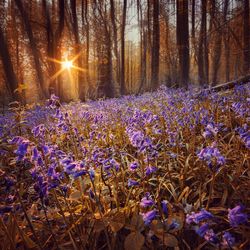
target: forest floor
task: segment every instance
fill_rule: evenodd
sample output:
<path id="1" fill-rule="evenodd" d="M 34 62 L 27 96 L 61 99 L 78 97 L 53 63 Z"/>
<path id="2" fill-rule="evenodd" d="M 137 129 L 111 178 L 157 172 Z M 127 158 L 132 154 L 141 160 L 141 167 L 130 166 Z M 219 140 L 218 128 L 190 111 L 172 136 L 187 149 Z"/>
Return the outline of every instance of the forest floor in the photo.
<path id="1" fill-rule="evenodd" d="M 237 86 L 232 90 L 223 94 L 202 92 L 199 96 L 191 91 L 175 90 L 161 87 L 158 91 L 137 96 L 131 96 L 83 103 L 77 102 L 61 105 L 59 100 L 55 95 L 43 105 L 31 105 L 23 107 L 16 103 L 10 104 L 10 111 L 0 116 L 0 249 L 166 249 L 250 249 L 250 224 L 249 220 L 250 208 L 250 154 L 250 132 L 249 128 L 250 108 L 250 84 Z"/>

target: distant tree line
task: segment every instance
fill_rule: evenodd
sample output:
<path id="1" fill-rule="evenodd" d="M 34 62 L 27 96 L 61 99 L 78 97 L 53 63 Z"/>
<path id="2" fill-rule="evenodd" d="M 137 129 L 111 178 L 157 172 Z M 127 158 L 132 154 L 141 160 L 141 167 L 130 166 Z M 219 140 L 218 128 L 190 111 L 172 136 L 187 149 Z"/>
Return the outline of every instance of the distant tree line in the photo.
<path id="1" fill-rule="evenodd" d="M 204 87 L 235 79 L 250 73 L 250 33 L 249 0 L 122 0 L 0 0 L 0 70 L 1 100 L 7 96 L 11 100 L 18 100 L 22 101 L 48 98 L 51 93 L 58 95 L 62 100 L 66 101 L 79 98 L 83 101 L 89 98 L 109 97 L 154 90 L 161 84 L 172 86 L 187 87 L 189 83 L 195 83 Z M 63 61 L 67 58 L 74 58 L 74 67 L 70 71 L 62 70 L 62 65 L 58 62 Z M 128 36 L 129 31 L 137 34 L 135 39 L 131 40 Z"/>

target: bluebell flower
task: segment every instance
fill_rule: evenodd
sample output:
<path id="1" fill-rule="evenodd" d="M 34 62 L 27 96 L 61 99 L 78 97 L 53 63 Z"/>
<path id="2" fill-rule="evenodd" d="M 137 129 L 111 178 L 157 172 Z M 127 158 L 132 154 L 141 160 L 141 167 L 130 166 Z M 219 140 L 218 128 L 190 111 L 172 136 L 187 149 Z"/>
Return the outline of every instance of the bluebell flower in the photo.
<path id="1" fill-rule="evenodd" d="M 6 206 L 0 206 L 0 215 L 4 215 L 3 214 L 11 212 L 13 210 L 13 206 L 8 205 Z"/>
<path id="2" fill-rule="evenodd" d="M 79 177 L 87 174 L 87 170 L 84 169 L 76 171 L 72 174 L 74 179 L 78 178 Z"/>
<path id="3" fill-rule="evenodd" d="M 187 215 L 186 218 L 186 223 L 188 224 L 195 223 L 197 224 L 201 222 L 202 221 L 212 219 L 214 216 L 209 212 L 204 209 L 203 208 L 200 212 L 196 213 L 192 212 L 192 213 Z"/>
<path id="4" fill-rule="evenodd" d="M 43 145 L 42 148 L 43 152 L 45 156 L 49 154 L 49 147 L 47 145 Z"/>
<path id="5" fill-rule="evenodd" d="M 130 170 L 134 171 L 135 170 L 139 167 L 139 166 L 138 162 L 132 162 L 130 165 Z"/>
<path id="6" fill-rule="evenodd" d="M 131 179 L 128 179 L 128 187 L 137 186 L 139 185 L 139 182 L 136 181 Z"/>
<path id="7" fill-rule="evenodd" d="M 154 204 L 155 206 L 155 203 L 149 194 L 148 192 L 146 195 L 146 196 L 141 199 L 140 206 L 144 208 L 153 206 Z"/>
<path id="8" fill-rule="evenodd" d="M 180 224 L 175 220 L 173 220 L 170 225 L 169 224 L 168 230 L 174 230 L 179 228 L 180 226 Z"/>
<path id="9" fill-rule="evenodd" d="M 95 172 L 93 168 L 90 168 L 89 171 L 89 175 L 91 180 L 94 181 L 95 177 Z"/>
<path id="10" fill-rule="evenodd" d="M 230 223 L 232 227 L 236 227 L 241 224 L 245 224 L 246 223 L 248 219 L 247 214 L 246 214 L 242 212 L 244 208 L 242 207 L 244 206 L 239 205 L 237 206 L 236 207 L 232 209 L 228 209 L 228 218 Z"/>
<path id="11" fill-rule="evenodd" d="M 156 218 L 157 214 L 157 210 L 155 209 L 148 212 L 144 213 L 142 213 L 142 214 L 145 225 L 149 225 L 152 221 L 152 220 Z"/>
<path id="12" fill-rule="evenodd" d="M 196 232 L 200 237 L 204 237 L 206 233 L 209 229 L 209 225 L 206 223 L 202 224 L 196 231 Z"/>
<path id="13" fill-rule="evenodd" d="M 224 247 L 233 247 L 235 244 L 235 239 L 229 232 L 225 232 L 223 235 L 223 239 L 222 244 Z"/>
<path id="14" fill-rule="evenodd" d="M 17 160 L 19 161 L 23 159 L 27 152 L 27 150 L 29 145 L 29 141 L 27 140 L 23 140 L 19 145 L 16 151 L 15 152 L 18 156 Z"/>
<path id="15" fill-rule="evenodd" d="M 204 237 L 205 240 L 214 244 L 220 243 L 219 242 L 219 240 L 217 236 L 214 232 L 213 229 L 210 229 L 206 231 Z"/>
<path id="16" fill-rule="evenodd" d="M 219 130 L 218 127 L 217 127 L 212 123 L 208 123 L 206 127 L 204 133 L 203 131 L 203 136 L 206 138 L 213 136 L 216 136 Z"/>
<path id="17" fill-rule="evenodd" d="M 76 162 L 72 162 L 68 164 L 65 166 L 65 169 L 66 173 L 71 174 L 74 168 L 75 169 L 77 165 L 77 163 Z"/>
<path id="18" fill-rule="evenodd" d="M 15 181 L 16 182 L 14 178 L 10 177 L 5 177 L 4 180 L 4 186 L 6 191 L 9 191 L 11 187 L 15 185 Z"/>
<path id="19" fill-rule="evenodd" d="M 248 128 L 247 124 L 244 124 L 243 126 L 236 129 L 236 133 L 237 131 L 243 143 L 245 144 L 246 148 L 250 149 L 250 130 Z"/>
<path id="20" fill-rule="evenodd" d="M 146 169 L 145 173 L 146 175 L 147 176 L 151 174 L 156 172 L 157 171 L 157 167 L 153 166 L 148 166 Z"/>
<path id="21" fill-rule="evenodd" d="M 95 196 L 94 193 L 90 187 L 89 192 L 89 197 L 94 200 Z"/>
<path id="22" fill-rule="evenodd" d="M 198 153 L 198 157 L 202 160 L 206 162 L 210 168 L 214 166 L 213 165 L 215 162 L 216 166 L 223 165 L 225 164 L 225 160 L 224 156 L 221 155 L 220 151 L 216 147 L 214 143 L 211 147 L 207 147 L 203 149 Z"/>
<path id="23" fill-rule="evenodd" d="M 69 189 L 69 186 L 68 185 L 64 185 L 60 187 L 64 195 L 66 195 Z"/>
<path id="24" fill-rule="evenodd" d="M 168 202 L 169 201 L 163 200 L 161 203 L 163 214 L 164 212 L 165 217 L 168 217 L 168 204 L 167 206 Z"/>
<path id="25" fill-rule="evenodd" d="M 36 147 L 34 147 L 32 151 L 32 161 L 34 161 L 38 160 L 39 155 L 38 151 Z"/>

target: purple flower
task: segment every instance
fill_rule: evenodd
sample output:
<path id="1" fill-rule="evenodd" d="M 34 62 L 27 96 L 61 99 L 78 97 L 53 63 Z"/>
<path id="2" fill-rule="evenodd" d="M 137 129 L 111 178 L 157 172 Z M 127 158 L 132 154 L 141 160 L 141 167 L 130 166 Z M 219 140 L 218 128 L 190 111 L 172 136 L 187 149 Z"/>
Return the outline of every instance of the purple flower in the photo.
<path id="1" fill-rule="evenodd" d="M 226 247 L 230 247 L 234 246 L 235 242 L 235 238 L 228 232 L 226 232 L 223 234 L 223 238 L 222 245 Z"/>
<path id="2" fill-rule="evenodd" d="M 136 181 L 131 179 L 128 179 L 128 187 L 137 186 L 139 185 L 139 182 Z"/>
<path id="3" fill-rule="evenodd" d="M 90 168 L 89 171 L 89 175 L 91 180 L 94 181 L 95 177 L 95 172 L 93 168 Z"/>
<path id="4" fill-rule="evenodd" d="M 250 149 L 250 130 L 248 128 L 247 124 L 244 124 L 243 127 L 237 128 L 236 131 L 238 132 L 241 139 L 244 144 L 245 144 L 246 148 Z"/>
<path id="5" fill-rule="evenodd" d="M 170 225 L 169 224 L 168 230 L 172 230 L 176 229 L 180 227 L 180 224 L 175 220 L 173 220 Z"/>
<path id="6" fill-rule="evenodd" d="M 237 227 L 238 225 L 246 223 L 248 219 L 246 214 L 244 213 L 242 213 L 243 208 L 244 210 L 243 206 L 239 205 L 237 206 L 236 207 L 232 209 L 228 209 L 228 218 L 230 223 L 232 227 Z"/>
<path id="7" fill-rule="evenodd" d="M 146 175 L 147 176 L 157 171 L 157 167 L 153 166 L 148 166 L 146 169 L 145 173 Z"/>
<path id="8" fill-rule="evenodd" d="M 196 213 L 192 212 L 189 216 L 189 213 L 186 217 L 186 222 L 187 224 L 196 223 L 196 224 L 200 223 L 200 222 L 205 220 L 212 219 L 213 217 L 213 215 L 209 212 L 204 209 L 203 208 L 200 212 Z"/>
<path id="9" fill-rule="evenodd" d="M 220 241 L 219 240 L 217 236 L 214 232 L 213 229 L 210 229 L 206 231 L 204 237 L 205 240 L 214 244 L 216 244 Z"/>
<path id="10" fill-rule="evenodd" d="M 141 199 L 140 206 L 144 208 L 153 206 L 154 204 L 155 206 L 155 203 L 149 194 L 148 192 L 146 195 L 146 196 Z"/>
<path id="11" fill-rule="evenodd" d="M 19 146 L 18 147 L 16 151 L 15 152 L 18 156 L 18 161 L 22 160 L 24 157 L 26 155 L 29 144 L 29 141 L 27 140 L 23 140 Z"/>
<path id="12" fill-rule="evenodd" d="M 139 164 L 136 162 L 132 162 L 130 165 L 130 170 L 134 171 L 135 170 L 139 167 Z"/>
<path id="13" fill-rule="evenodd" d="M 196 231 L 196 232 L 200 237 L 204 237 L 206 233 L 209 229 L 209 225 L 206 223 L 204 224 L 202 224 Z"/>
<path id="14" fill-rule="evenodd" d="M 0 215 L 4 215 L 3 214 L 11 212 L 13 210 L 13 206 L 0 206 Z"/>
<path id="15" fill-rule="evenodd" d="M 47 145 L 43 145 L 42 147 L 43 153 L 44 151 L 45 156 L 49 154 L 49 147 Z"/>
<path id="16" fill-rule="evenodd" d="M 155 209 L 148 212 L 144 213 L 142 213 L 142 214 L 144 222 L 146 225 L 149 225 L 156 216 L 157 214 L 157 210 Z"/>
<path id="17" fill-rule="evenodd" d="M 206 138 L 213 136 L 216 136 L 219 130 L 213 123 L 209 123 L 206 127 L 204 133 L 203 131 L 203 136 Z"/>
<path id="18" fill-rule="evenodd" d="M 168 217 L 168 205 L 167 207 L 168 201 L 164 200 L 161 202 L 162 208 L 162 210 L 165 216 Z"/>
<path id="19" fill-rule="evenodd" d="M 95 195 L 91 188 L 89 190 L 89 197 L 94 200 L 95 196 Z"/>
<path id="20" fill-rule="evenodd" d="M 81 169 L 76 171 L 72 174 L 74 179 L 78 178 L 79 177 L 87 174 L 87 170 L 85 169 Z"/>
<path id="21" fill-rule="evenodd" d="M 39 155 L 38 151 L 36 147 L 34 147 L 32 153 L 32 161 L 34 161 L 38 160 Z"/>
<path id="22" fill-rule="evenodd" d="M 198 156 L 199 158 L 207 163 L 209 167 L 213 167 L 213 166 L 215 162 L 216 166 L 220 165 L 224 165 L 225 164 L 225 160 L 224 156 L 221 155 L 220 151 L 216 147 L 214 143 L 211 147 L 207 147 L 201 150 L 198 154 Z"/>
<path id="23" fill-rule="evenodd" d="M 75 167 L 76 169 L 77 163 L 75 162 L 74 162 L 67 164 L 65 167 L 65 169 L 66 173 L 71 174 L 72 171 Z"/>
<path id="24" fill-rule="evenodd" d="M 4 186 L 7 192 L 8 191 L 9 191 L 12 186 L 14 186 L 16 181 L 11 177 L 5 177 L 4 180 Z"/>
<path id="25" fill-rule="evenodd" d="M 66 195 L 69 189 L 68 185 L 64 185 L 60 187 L 64 195 Z"/>

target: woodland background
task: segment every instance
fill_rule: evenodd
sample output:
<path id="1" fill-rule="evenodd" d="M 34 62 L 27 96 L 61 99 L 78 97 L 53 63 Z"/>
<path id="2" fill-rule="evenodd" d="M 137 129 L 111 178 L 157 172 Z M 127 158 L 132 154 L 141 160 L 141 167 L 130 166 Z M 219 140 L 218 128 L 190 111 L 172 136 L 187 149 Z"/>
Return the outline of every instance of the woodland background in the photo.
<path id="1" fill-rule="evenodd" d="M 80 0 L 0 0 L 0 97 L 2 104 L 14 99 L 24 102 L 32 102 L 46 98 L 53 93 L 60 97 L 64 101 L 80 99 L 83 101 L 90 98 L 111 97 L 127 94 L 135 94 L 155 89 L 160 85 L 188 87 L 189 82 L 203 87 L 233 80 L 249 73 L 250 57 L 250 41 L 249 0 L 201 0 L 179 0 L 175 1 L 167 0 Z M 68 70 L 62 70 L 62 65 L 58 62 L 74 59 L 75 68 Z"/>

